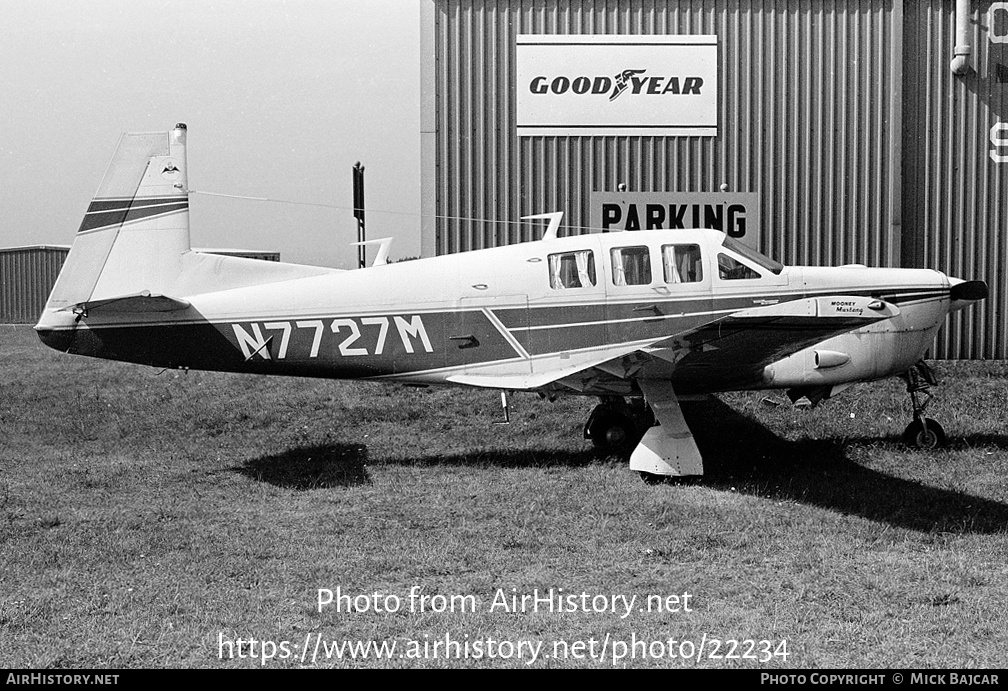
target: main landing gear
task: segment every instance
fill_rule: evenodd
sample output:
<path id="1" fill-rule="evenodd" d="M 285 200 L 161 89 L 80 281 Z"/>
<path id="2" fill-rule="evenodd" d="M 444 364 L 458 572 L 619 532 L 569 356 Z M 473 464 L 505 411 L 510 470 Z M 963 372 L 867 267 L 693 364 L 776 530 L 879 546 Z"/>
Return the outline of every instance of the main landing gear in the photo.
<path id="1" fill-rule="evenodd" d="M 704 474 L 701 456 L 684 418 L 672 386 L 668 381 L 642 379 L 638 383 L 647 402 L 638 399 L 628 405 L 621 396 L 604 397 L 601 404 L 594 409 L 585 426 L 584 434 L 598 449 L 610 452 L 632 450 L 629 459 L 630 468 L 639 472 L 646 482 L 659 482 L 671 477 L 698 476 Z"/>
<path id="2" fill-rule="evenodd" d="M 645 431 L 654 424 L 654 415 L 642 399 L 634 399 L 629 403 L 619 396 L 602 396 L 602 402 L 593 409 L 584 427 L 584 437 L 591 440 L 596 449 L 603 452 L 612 453 L 630 450 L 637 444 Z"/>
<path id="3" fill-rule="evenodd" d="M 933 397 L 928 390 L 933 385 L 937 385 L 937 378 L 929 366 L 923 360 L 919 362 L 904 375 L 913 409 L 913 420 L 907 427 L 903 435 L 904 442 L 910 446 L 921 449 L 930 450 L 943 446 L 946 442 L 946 435 L 940 424 L 933 419 L 924 417 L 924 412 Z"/>

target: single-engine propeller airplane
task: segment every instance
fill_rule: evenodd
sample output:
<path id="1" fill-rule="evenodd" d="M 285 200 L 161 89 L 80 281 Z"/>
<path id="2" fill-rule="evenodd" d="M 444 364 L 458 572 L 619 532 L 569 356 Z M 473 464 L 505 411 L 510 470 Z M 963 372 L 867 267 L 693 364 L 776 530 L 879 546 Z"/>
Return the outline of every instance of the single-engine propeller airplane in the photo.
<path id="1" fill-rule="evenodd" d="M 393 264 L 385 263 L 386 245 L 371 268 L 349 271 L 197 253 L 190 249 L 185 124 L 169 132 L 124 135 L 82 223 L 36 329 L 43 342 L 59 351 L 162 367 L 464 386 L 600 397 L 584 431 L 598 447 L 621 447 L 640 439 L 630 456 L 630 467 L 648 478 L 702 475 L 704 463 L 678 405 L 681 398 L 724 391 L 777 388 L 815 403 L 856 382 L 898 375 L 905 377 L 914 408 L 906 434 L 911 443 L 928 448 L 944 440 L 940 424 L 923 416 L 933 378 L 923 358 L 948 313 L 987 297 L 987 284 L 920 269 L 786 267 L 714 230 L 656 230 L 557 237 L 561 213 L 527 217 L 550 219 L 539 241 Z"/>

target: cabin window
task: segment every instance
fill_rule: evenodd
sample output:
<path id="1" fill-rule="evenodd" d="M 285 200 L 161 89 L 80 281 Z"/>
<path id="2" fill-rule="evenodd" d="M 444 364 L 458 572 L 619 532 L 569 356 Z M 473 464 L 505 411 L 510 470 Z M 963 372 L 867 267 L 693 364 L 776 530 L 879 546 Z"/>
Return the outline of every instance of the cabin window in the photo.
<path id="1" fill-rule="evenodd" d="M 718 257 L 719 277 L 724 280 L 755 279 L 761 278 L 760 274 L 750 267 L 724 253 L 720 253 Z"/>
<path id="2" fill-rule="evenodd" d="M 567 289 L 594 286 L 596 282 L 596 272 L 593 252 L 589 250 L 573 251 L 548 255 L 548 263 L 550 275 L 550 284 L 553 289 Z"/>
<path id="3" fill-rule="evenodd" d="M 612 248 L 613 283 L 618 286 L 631 285 L 647 285 L 651 283 L 651 270 L 650 257 L 648 247 L 640 247 Z"/>
<path id="4" fill-rule="evenodd" d="M 664 277 L 665 282 L 670 284 L 699 282 L 703 280 L 703 273 L 700 246 L 696 244 L 682 244 L 678 245 L 666 245 L 662 247 L 662 254 Z"/>

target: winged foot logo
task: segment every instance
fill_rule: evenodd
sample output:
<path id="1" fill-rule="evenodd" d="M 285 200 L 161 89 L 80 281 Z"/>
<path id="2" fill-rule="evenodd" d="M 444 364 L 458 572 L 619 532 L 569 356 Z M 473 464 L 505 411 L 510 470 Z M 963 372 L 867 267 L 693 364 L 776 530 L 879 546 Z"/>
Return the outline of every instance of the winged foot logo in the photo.
<path id="1" fill-rule="evenodd" d="M 559 75 L 552 78 L 544 75 L 534 77 L 529 84 L 529 93 L 562 95 L 569 92 L 576 95 L 600 95 L 609 94 L 610 103 L 629 89 L 632 95 L 700 95 L 704 80 L 700 77 L 658 76 L 643 76 L 647 69 L 625 69 L 613 76 L 580 76 L 574 77 Z"/>

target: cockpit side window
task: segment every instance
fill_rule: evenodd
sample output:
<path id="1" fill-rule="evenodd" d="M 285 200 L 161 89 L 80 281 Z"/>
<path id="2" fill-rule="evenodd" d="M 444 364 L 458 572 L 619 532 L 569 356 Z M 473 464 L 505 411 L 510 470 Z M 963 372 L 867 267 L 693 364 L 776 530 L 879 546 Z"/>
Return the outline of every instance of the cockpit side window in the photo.
<path id="1" fill-rule="evenodd" d="M 730 250 L 763 269 L 767 269 L 772 273 L 776 275 L 780 275 L 784 268 L 783 264 L 769 258 L 745 244 L 726 236 L 722 243 L 725 248 Z"/>
<path id="2" fill-rule="evenodd" d="M 615 286 L 638 285 L 649 285 L 652 281 L 650 255 L 647 246 L 631 247 L 615 248 L 611 250 L 613 281 Z"/>
<path id="3" fill-rule="evenodd" d="M 577 251 L 553 254 L 548 255 L 548 263 L 551 288 L 556 290 L 594 286 L 596 282 L 596 274 L 594 254 L 591 250 L 579 250 Z"/>
<path id="4" fill-rule="evenodd" d="M 696 244 L 679 244 L 677 245 L 663 245 L 662 250 L 662 256 L 664 279 L 667 284 L 699 282 L 703 280 L 703 271 L 700 246 Z"/>
<path id="5" fill-rule="evenodd" d="M 761 278 L 761 274 L 745 264 L 724 253 L 719 253 L 718 258 L 719 277 L 723 280 L 740 280 L 757 279 Z"/>

